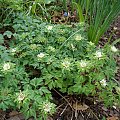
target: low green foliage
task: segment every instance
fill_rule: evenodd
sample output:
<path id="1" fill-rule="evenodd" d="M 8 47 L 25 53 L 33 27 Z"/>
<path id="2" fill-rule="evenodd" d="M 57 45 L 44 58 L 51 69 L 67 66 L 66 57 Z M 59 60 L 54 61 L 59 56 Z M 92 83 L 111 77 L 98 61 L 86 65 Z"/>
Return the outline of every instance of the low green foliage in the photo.
<path id="1" fill-rule="evenodd" d="M 11 21 L 11 16 L 14 15 L 15 10 L 16 11 L 23 11 L 23 0 L 0 0 L 0 22 L 2 25 L 3 23 L 6 24 L 8 24 L 6 23 Z"/>
<path id="2" fill-rule="evenodd" d="M 28 0 L 0 0 L 0 25 L 2 24 L 6 24 L 10 23 L 12 18 L 11 16 L 15 16 L 13 15 L 17 12 L 23 12 L 28 15 L 30 15 L 28 14 L 35 16 L 33 17 L 39 16 L 40 19 L 49 20 L 50 22 L 51 17 L 49 12 L 47 12 L 51 9 L 49 6 L 49 9 L 46 8 L 46 5 L 48 5 L 52 3 L 54 3 L 57 1 L 55 0 L 32 0 L 34 1 Z M 52 5 L 54 6 L 51 6 L 52 8 L 52 11 L 55 6 L 54 5 Z"/>
<path id="3" fill-rule="evenodd" d="M 37 20 L 30 17 L 27 17 L 21 14 L 13 21 L 13 26 L 16 32 L 13 35 L 16 40 L 10 42 L 10 48 L 6 49 L 5 47 L 0 45 L 0 82 L 0 109 L 6 110 L 11 107 L 16 109 L 19 108 L 26 116 L 26 118 L 33 116 L 35 119 L 37 118 L 41 119 L 47 117 L 47 115 L 55 112 L 55 106 L 52 102 L 52 96 L 51 91 L 53 88 L 70 95 L 74 94 L 79 95 L 93 96 L 97 97 L 104 102 L 106 106 L 115 104 L 119 104 L 120 99 L 120 95 L 119 88 L 113 80 L 116 72 L 116 63 L 114 59 L 115 54 L 119 51 L 113 46 L 107 45 L 103 48 L 96 47 L 94 43 L 88 42 L 87 35 L 85 29 L 84 24 L 75 24 L 74 27 L 71 25 L 55 25 L 41 22 Z M 11 36 L 10 32 L 6 32 L 5 35 Z M 117 88 L 117 93 L 112 91 Z"/>

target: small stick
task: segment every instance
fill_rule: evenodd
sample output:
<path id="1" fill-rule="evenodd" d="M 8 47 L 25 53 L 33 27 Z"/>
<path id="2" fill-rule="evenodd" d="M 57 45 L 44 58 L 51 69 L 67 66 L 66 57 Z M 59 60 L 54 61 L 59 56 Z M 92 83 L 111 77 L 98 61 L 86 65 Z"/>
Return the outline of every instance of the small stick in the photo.
<path id="1" fill-rule="evenodd" d="M 1 117 L 5 120 L 7 120 L 4 115 L 1 114 L 3 113 L 0 113 Z"/>
<path id="2" fill-rule="evenodd" d="M 80 110 L 80 112 L 81 114 L 84 119 L 84 116 Z"/>
<path id="3" fill-rule="evenodd" d="M 76 104 L 75 115 L 76 120 L 78 115 L 77 112 L 77 102 L 76 100 Z"/>
<path id="4" fill-rule="evenodd" d="M 86 119 L 87 120 L 90 115 L 90 113 L 89 113 Z"/>
<path id="5" fill-rule="evenodd" d="M 63 114 L 66 109 L 68 105 L 69 104 L 67 104 L 61 113 L 60 116 Z"/>
<path id="6" fill-rule="evenodd" d="M 73 111 L 74 111 L 71 105 L 68 100 L 57 91 L 54 89 L 53 90 L 57 93 L 66 101 Z"/>
<path id="7" fill-rule="evenodd" d="M 55 109 L 59 109 L 64 103 L 60 105 Z"/>
<path id="8" fill-rule="evenodd" d="M 95 113 L 93 111 L 93 109 L 92 111 L 89 107 L 89 109 L 96 118 L 98 120 L 99 120 L 99 119 Z"/>
<path id="9" fill-rule="evenodd" d="M 73 120 L 73 110 L 72 113 L 71 120 Z"/>

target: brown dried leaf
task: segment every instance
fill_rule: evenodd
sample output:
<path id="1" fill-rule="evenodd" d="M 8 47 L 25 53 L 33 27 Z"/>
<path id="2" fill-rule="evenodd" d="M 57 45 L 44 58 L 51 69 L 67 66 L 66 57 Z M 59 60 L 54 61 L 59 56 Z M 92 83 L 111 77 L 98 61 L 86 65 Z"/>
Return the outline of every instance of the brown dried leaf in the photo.
<path id="1" fill-rule="evenodd" d="M 19 114 L 17 111 L 13 111 L 9 113 L 9 115 L 10 117 L 15 116 Z"/>
<path id="2" fill-rule="evenodd" d="M 83 111 L 88 109 L 90 107 L 88 106 L 87 105 L 83 103 L 84 104 L 78 103 L 77 104 L 75 103 L 74 102 L 73 107 L 75 110 L 79 110 Z"/>
<path id="3" fill-rule="evenodd" d="M 119 120 L 119 118 L 114 116 L 110 117 L 108 117 L 107 120 Z"/>

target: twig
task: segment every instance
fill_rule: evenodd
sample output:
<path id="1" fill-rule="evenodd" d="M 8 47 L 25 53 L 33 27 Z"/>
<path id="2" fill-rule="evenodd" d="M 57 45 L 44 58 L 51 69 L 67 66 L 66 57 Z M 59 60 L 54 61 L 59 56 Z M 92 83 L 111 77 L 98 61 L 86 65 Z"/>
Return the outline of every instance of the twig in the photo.
<path id="1" fill-rule="evenodd" d="M 80 112 L 84 120 L 84 116 L 80 110 Z"/>
<path id="2" fill-rule="evenodd" d="M 76 100 L 76 104 L 75 115 L 76 120 L 78 115 L 77 112 L 77 102 Z"/>
<path id="3" fill-rule="evenodd" d="M 115 79 L 112 79 L 117 83 L 120 87 L 120 82 Z"/>
<path id="4" fill-rule="evenodd" d="M 72 113 L 71 120 L 73 120 L 73 110 Z"/>
<path id="5" fill-rule="evenodd" d="M 57 91 L 54 89 L 53 90 L 58 94 L 66 101 L 73 111 L 74 111 L 74 110 L 68 100 Z"/>
<path id="6" fill-rule="evenodd" d="M 61 113 L 60 116 L 63 114 L 66 109 L 68 105 L 69 104 L 67 104 Z"/>
<path id="7" fill-rule="evenodd" d="M 86 119 L 87 120 L 91 113 L 89 113 Z"/>
<path id="8" fill-rule="evenodd" d="M 60 105 L 55 109 L 59 109 L 64 103 Z"/>
<path id="9" fill-rule="evenodd" d="M 0 112 L 0 115 L 4 118 L 2 119 L 7 120 L 4 115 L 3 116 Z"/>
<path id="10" fill-rule="evenodd" d="M 98 120 L 100 120 L 97 116 L 93 111 L 93 109 L 92 111 L 89 107 L 89 109 L 96 118 Z"/>

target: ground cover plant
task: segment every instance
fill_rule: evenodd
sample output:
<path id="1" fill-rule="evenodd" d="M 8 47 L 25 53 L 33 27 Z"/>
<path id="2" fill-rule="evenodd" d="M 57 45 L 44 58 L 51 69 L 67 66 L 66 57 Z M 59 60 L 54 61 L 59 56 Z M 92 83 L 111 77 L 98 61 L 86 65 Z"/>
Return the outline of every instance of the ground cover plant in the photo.
<path id="1" fill-rule="evenodd" d="M 1 35 L 2 44 L 0 46 L 0 84 L 0 108 L 4 110 L 11 108 L 18 109 L 25 114 L 26 119 L 32 116 L 36 119 L 44 119 L 46 120 L 48 115 L 52 115 L 55 111 L 56 106 L 53 101 L 51 90 L 55 89 L 63 93 L 70 95 L 74 95 L 81 96 L 79 95 L 98 97 L 100 101 L 104 101 L 105 106 L 120 105 L 120 88 L 118 84 L 114 80 L 115 74 L 117 71 L 115 56 L 119 54 L 119 50 L 115 46 L 107 44 L 102 48 L 98 47 L 93 43 L 88 41 L 85 24 L 80 24 L 78 23 L 74 25 L 56 25 L 48 23 L 43 22 L 23 14 L 17 14 L 17 17 L 14 18 L 12 27 L 15 29 L 15 33 L 8 31 Z M 11 38 L 14 36 L 15 40 L 11 40 L 6 47 L 3 40 L 4 36 Z"/>
<path id="2" fill-rule="evenodd" d="M 25 1 L 21 0 L 0 0 L 0 25 L 6 24 L 10 23 L 12 18 L 11 16 L 14 16 L 14 13 L 19 12 L 23 12 L 28 15 L 33 15 L 33 16 L 38 18 L 36 19 L 41 19 L 45 21 L 49 21 L 50 23 L 51 19 L 51 12 L 53 12 L 57 9 L 58 11 L 59 7 L 57 6 L 56 8 L 56 2 L 58 1 L 52 0 L 32 0 L 34 1 L 28 0 L 23 0 Z"/>

